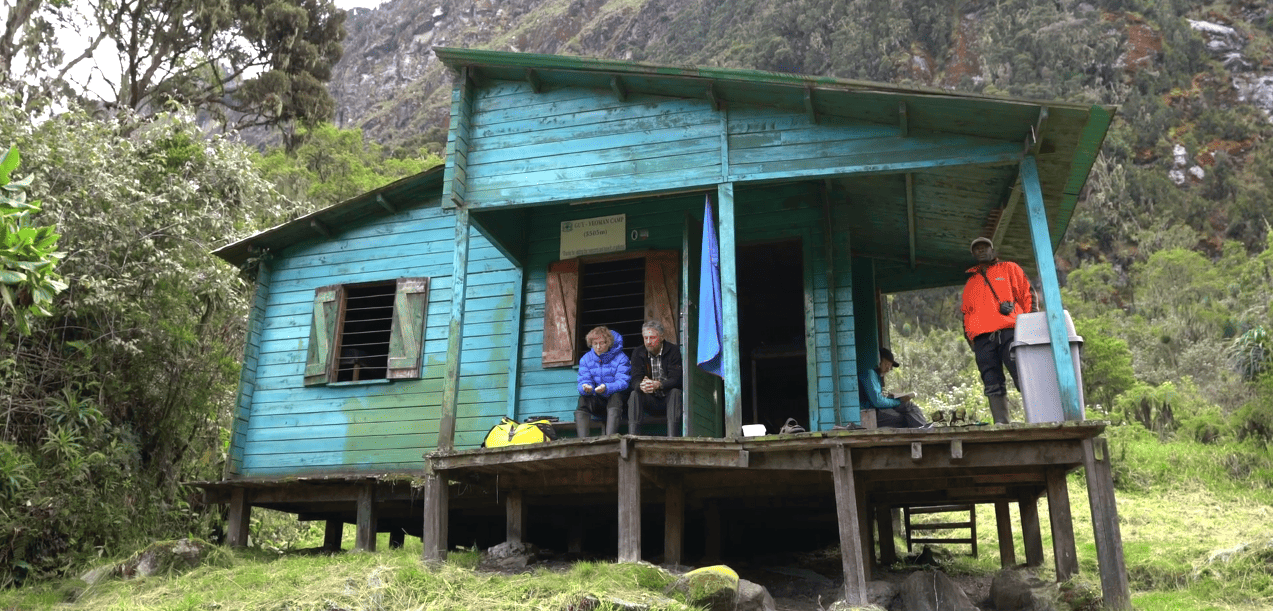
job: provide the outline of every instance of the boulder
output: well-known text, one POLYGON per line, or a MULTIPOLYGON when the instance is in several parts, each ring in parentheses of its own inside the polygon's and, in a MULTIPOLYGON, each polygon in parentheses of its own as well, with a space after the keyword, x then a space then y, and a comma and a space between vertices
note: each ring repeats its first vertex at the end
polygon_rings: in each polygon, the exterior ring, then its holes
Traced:
POLYGON ((514 543, 506 541, 487 549, 482 555, 480 563, 484 568, 496 570, 519 570, 537 562, 538 550, 535 545, 524 543, 514 543))
POLYGON ((715 565, 698 569, 681 576, 668 588, 668 592, 680 592, 685 595, 687 602, 710 611, 734 611, 738 604, 740 579, 736 572, 724 565, 715 565))
POLYGON ((999 611, 1053 611, 1056 607, 1051 586, 1030 573, 1011 569, 1005 569, 996 574, 991 584, 990 593, 991 601, 999 611))
POLYGON ((958 585, 941 571, 916 571, 900 585, 902 607, 908 611, 977 611, 976 607, 958 585))
POLYGON ((199 566, 208 552, 212 549, 212 545, 206 542, 184 538, 176 541, 155 542, 118 566, 118 574, 126 578, 147 577, 162 573, 179 573, 199 566))
POLYGON ((776 606, 773 598, 765 587, 747 580, 740 579, 738 583, 738 593, 736 611, 776 611, 776 606))

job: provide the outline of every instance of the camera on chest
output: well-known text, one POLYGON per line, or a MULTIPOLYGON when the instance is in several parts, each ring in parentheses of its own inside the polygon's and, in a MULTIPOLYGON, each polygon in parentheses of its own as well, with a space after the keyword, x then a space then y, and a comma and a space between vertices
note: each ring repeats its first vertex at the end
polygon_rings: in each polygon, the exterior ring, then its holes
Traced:
POLYGON ((1015 307, 1015 303, 1011 301, 1003 301, 999 303, 999 310, 1000 314, 1005 316, 1010 315, 1014 311, 1015 307))

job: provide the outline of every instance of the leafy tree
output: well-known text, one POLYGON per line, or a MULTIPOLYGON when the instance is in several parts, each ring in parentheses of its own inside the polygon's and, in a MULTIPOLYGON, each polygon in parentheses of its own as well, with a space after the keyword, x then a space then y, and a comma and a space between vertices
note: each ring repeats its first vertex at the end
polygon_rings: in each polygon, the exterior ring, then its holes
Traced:
POLYGON ((316 208, 334 204, 443 163, 442 158, 424 149, 416 150, 412 156, 400 157, 391 156, 385 148, 377 144, 365 142, 361 130, 337 128, 326 122, 310 129, 301 130, 298 134, 304 142, 291 152, 277 149, 264 156, 259 165, 264 175, 275 183, 280 191, 297 201, 307 202, 309 207, 316 208))
POLYGON ((6 318, 11 318, 21 334, 29 333, 28 315, 49 316, 53 297, 66 287, 54 269, 56 263, 64 254, 55 250, 59 236, 51 226, 36 227, 32 221, 32 216, 40 211, 40 201, 26 201, 25 190, 31 183, 30 177, 24 180, 11 180, 11 173, 21 163, 17 147, 10 149, 0 161, 0 341, 4 336, 6 318))
POLYGON ((1106 319, 1080 319, 1075 321, 1076 332, 1084 339, 1081 351, 1082 378, 1085 400, 1088 405, 1100 405, 1102 409, 1108 411, 1113 405, 1116 397, 1132 387, 1136 382, 1132 365, 1132 354, 1126 342, 1110 333, 1110 321, 1106 319))
POLYGON ((105 104, 108 108, 148 114, 162 112, 174 101, 210 114, 226 127, 305 125, 332 117, 335 105, 325 86, 334 64, 340 59, 345 13, 330 0, 251 0, 228 3, 211 0, 94 0, 67 9, 65 1, 9 0, 17 4, 0 42, 0 81, 39 80, 27 103, 34 105, 61 94, 105 104), (89 40, 82 54, 68 59, 58 48, 50 26, 54 18, 89 40), (113 47, 118 53, 118 68, 96 65, 80 82, 72 82, 73 67, 93 62, 93 52, 102 47, 113 47), (29 63, 16 75, 13 63, 18 51, 24 51, 29 63), (21 46, 15 42, 17 33, 24 33, 21 46))
POLYGON ((0 104, 0 140, 16 141, 36 182, 48 189, 37 223, 57 225, 67 255, 57 267, 69 287, 56 297, 52 316, 31 320, 30 336, 21 338, 0 359, 0 411, 0 516, 0 584, 66 569, 98 553, 115 554, 143 539, 202 531, 204 516, 180 493, 179 482, 219 477, 224 447, 222 436, 236 391, 246 312, 247 287, 235 271, 207 254, 216 245, 274 223, 285 216, 284 202, 254 170, 254 150, 201 131, 190 113, 162 114, 141 121, 122 116, 101 122, 74 112, 33 125, 19 109, 0 104))

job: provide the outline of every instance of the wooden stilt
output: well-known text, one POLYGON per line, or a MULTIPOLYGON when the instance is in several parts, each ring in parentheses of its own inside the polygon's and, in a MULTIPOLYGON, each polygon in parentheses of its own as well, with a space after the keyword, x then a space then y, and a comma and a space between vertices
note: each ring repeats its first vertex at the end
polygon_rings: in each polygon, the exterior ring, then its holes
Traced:
MULTIPOLYGON (((618 562, 638 562, 641 556, 641 477, 639 468, 638 449, 632 444, 625 455, 618 458, 618 562)), ((628 443, 629 439, 625 438, 621 443, 628 443)))
POLYGON ((1131 609, 1129 586, 1125 564, 1110 465, 1107 441, 1103 438, 1083 439, 1085 471, 1104 602, 1107 609, 1131 609))
POLYGON ((422 557, 423 561, 442 561, 446 559, 447 549, 447 528, 449 509, 449 498, 446 477, 442 474, 430 471, 425 477, 422 540, 423 548, 422 557))
POLYGON ((523 494, 521 490, 513 490, 507 493, 505 500, 506 510, 506 541, 511 544, 520 544, 524 542, 524 538, 527 509, 523 501, 523 494))
POLYGON ((1049 469, 1047 473, 1047 492, 1052 533, 1057 582, 1065 581, 1078 573, 1078 566, 1066 477, 1064 469, 1049 469))
POLYGON ((844 575, 845 601, 849 606, 862 606, 867 604, 865 569, 863 554, 857 487, 853 472, 851 452, 846 446, 830 448, 830 454, 839 527, 841 552, 844 575))
POLYGON ((344 521, 337 519, 326 520, 323 549, 330 551, 338 551, 342 549, 342 544, 344 521))
POLYGON ((582 553, 582 546, 584 535, 584 526, 577 521, 583 518, 582 513, 576 517, 576 521, 571 524, 568 528, 567 539, 567 549, 568 553, 578 554, 582 553))
POLYGON ((377 520, 375 498, 375 483, 366 483, 360 488, 357 503, 356 534, 354 550, 361 551, 374 552, 376 548, 377 520))
POLYGON ((1009 506, 1006 501, 995 502, 995 508, 1000 559, 1002 568, 1010 568, 1016 565, 1015 551, 1009 506))
POLYGON ((868 577, 873 573, 875 566, 875 557, 874 553, 875 545, 873 530, 871 525, 873 512, 867 500, 865 484, 855 479, 854 487, 859 528, 859 541, 861 546, 863 573, 868 577))
POLYGON ((897 560, 891 508, 887 506, 877 506, 875 512, 880 552, 880 563, 886 566, 894 564, 897 560))
POLYGON ((251 505, 249 500, 247 490, 237 487, 231 490, 231 499, 227 524, 227 544, 231 547, 245 547, 248 543, 248 529, 250 522, 251 505))
POLYGON ((389 532, 389 547, 392 549, 400 549, 404 546, 406 533, 400 528, 395 528, 389 532))
POLYGON ((668 564, 680 564, 682 560, 684 534, 685 508, 683 479, 678 475, 668 477, 667 485, 665 491, 665 505, 664 562, 668 564))
POLYGON ((1032 493, 1023 493, 1019 499, 1019 510, 1022 527, 1023 546, 1025 551, 1026 567, 1036 567, 1041 566, 1044 560, 1040 522, 1038 512, 1036 495, 1032 493))

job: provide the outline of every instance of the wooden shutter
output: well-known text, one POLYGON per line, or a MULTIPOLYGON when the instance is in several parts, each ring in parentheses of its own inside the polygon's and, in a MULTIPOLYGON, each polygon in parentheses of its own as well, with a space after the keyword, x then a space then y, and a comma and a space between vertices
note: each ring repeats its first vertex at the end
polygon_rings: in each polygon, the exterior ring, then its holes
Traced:
POLYGON ((679 307, 680 269, 678 252, 670 251, 652 251, 646 259, 645 306, 645 318, 657 320, 662 323, 666 331, 665 340, 678 345, 677 336, 679 328, 679 307))
POLYGON ((420 377, 421 372, 425 316, 427 310, 429 278, 399 278, 396 287, 387 366, 387 379, 416 379, 420 377))
POLYGON ((545 294, 542 368, 574 365, 575 357, 579 271, 579 263, 576 258, 552 263, 548 269, 545 294))
POLYGON ((336 342, 340 304, 343 299, 343 287, 335 285, 316 288, 304 378, 305 386, 326 384, 334 379, 333 364, 333 348, 336 342))

